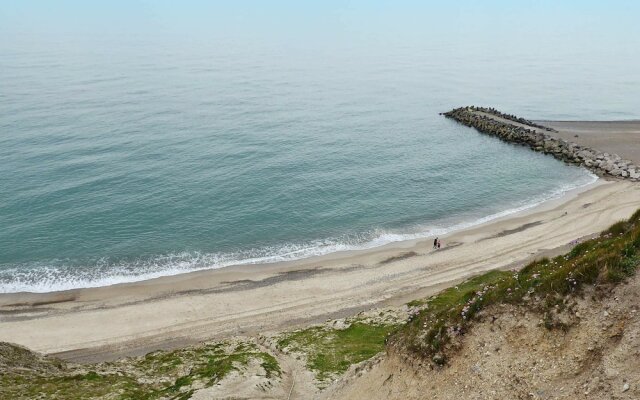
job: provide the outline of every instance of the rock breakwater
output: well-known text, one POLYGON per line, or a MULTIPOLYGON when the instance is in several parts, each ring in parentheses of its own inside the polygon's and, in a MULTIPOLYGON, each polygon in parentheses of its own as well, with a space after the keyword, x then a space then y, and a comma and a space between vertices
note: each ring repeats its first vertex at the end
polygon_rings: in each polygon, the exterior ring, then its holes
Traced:
POLYGON ((482 133, 495 136, 504 141, 529 146, 532 150, 551 155, 560 160, 570 164, 581 165, 600 176, 607 176, 634 181, 640 181, 640 166, 634 165, 631 161, 622 159, 619 155, 603 152, 562 139, 551 136, 548 132, 556 131, 525 119, 502 113, 492 108, 469 106, 454 109, 442 114, 446 117, 453 119, 459 123, 474 128, 482 133))

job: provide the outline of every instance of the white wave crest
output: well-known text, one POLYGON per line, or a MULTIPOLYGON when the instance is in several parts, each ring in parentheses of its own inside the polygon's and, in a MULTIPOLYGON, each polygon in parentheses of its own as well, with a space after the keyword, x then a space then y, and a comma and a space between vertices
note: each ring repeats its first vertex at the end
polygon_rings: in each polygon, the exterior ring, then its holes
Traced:
POLYGON ((506 210, 469 221, 465 221, 444 226, 429 226, 419 227, 410 232, 390 232, 378 230, 362 234, 312 241, 300 244, 290 243, 275 247, 267 247, 232 253, 210 253, 188 252, 162 255, 146 259, 119 261, 99 260, 91 265, 77 266, 60 259, 46 263, 23 264, 0 269, 0 293, 31 292, 48 292, 82 288, 98 287, 144 280, 202 270, 228 267, 234 265, 262 264, 296 260, 315 256, 319 256, 342 251, 365 250, 396 242, 439 236, 471 227, 532 208, 544 202, 561 197, 567 192, 593 183, 599 178, 589 173, 584 180, 565 185, 554 191, 522 203, 506 210))

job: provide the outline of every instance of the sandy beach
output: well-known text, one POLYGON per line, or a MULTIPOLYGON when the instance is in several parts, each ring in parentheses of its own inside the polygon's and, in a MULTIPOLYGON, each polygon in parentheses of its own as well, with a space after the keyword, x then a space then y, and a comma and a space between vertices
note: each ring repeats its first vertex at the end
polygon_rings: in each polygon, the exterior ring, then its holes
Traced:
POLYGON ((623 158, 632 161, 637 165, 640 163, 640 121, 536 121, 541 124, 557 130, 552 136, 574 142, 580 145, 589 147, 613 154, 617 154, 623 158))
POLYGON ((239 266, 167 277, 141 282, 106 287, 40 294, 0 294, 0 340, 17 343, 38 351, 86 362, 115 359, 121 356, 139 354, 160 348, 172 348, 207 339, 289 329, 329 318, 352 314, 379 305, 400 305, 412 299, 430 294, 472 275, 491 269, 517 267, 532 258, 565 251, 572 240, 596 234, 614 222, 630 216, 640 205, 640 186, 627 182, 601 181, 523 212, 442 237, 444 249, 432 250, 432 239, 396 243, 366 251, 348 252, 280 264, 239 266))

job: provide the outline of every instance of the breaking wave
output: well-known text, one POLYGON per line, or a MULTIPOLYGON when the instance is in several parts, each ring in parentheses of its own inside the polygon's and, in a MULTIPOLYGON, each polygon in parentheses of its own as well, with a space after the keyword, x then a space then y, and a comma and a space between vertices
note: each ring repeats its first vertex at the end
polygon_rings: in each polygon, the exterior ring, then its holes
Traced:
POLYGON ((402 231, 388 231, 377 229, 361 233, 299 243, 289 243, 274 247, 273 246, 226 253, 212 253, 190 252, 172 253, 145 258, 111 260, 105 258, 89 261, 60 260, 14 265, 0 265, 0 293, 29 292, 48 292, 82 288, 97 287, 138 281, 202 270, 222 268, 234 265, 263 264, 295 260, 344 251, 365 250, 396 242, 439 236, 471 227, 532 208, 546 201, 558 198, 570 191, 594 183, 598 178, 590 173, 588 181, 576 182, 565 185, 554 191, 515 205, 508 209, 478 218, 472 218, 465 221, 418 226, 402 231))

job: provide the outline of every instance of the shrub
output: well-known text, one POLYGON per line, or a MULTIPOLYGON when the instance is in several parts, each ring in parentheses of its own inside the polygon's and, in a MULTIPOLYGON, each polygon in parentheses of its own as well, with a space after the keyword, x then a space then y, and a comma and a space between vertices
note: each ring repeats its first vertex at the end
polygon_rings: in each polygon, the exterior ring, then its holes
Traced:
POLYGON ((627 232, 628 230, 631 225, 629 222, 625 221, 618 221, 602 233, 604 235, 615 235, 613 236, 621 235, 627 232))

